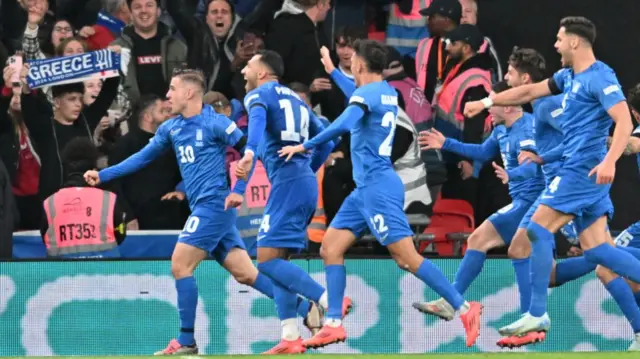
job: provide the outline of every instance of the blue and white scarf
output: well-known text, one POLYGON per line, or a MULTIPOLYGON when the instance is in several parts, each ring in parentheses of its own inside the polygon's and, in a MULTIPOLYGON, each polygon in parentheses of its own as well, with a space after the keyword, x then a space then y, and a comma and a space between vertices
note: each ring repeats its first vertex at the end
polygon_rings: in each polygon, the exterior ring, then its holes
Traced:
POLYGON ((129 49, 122 48, 120 53, 113 52, 107 49, 76 55, 39 60, 28 61, 30 66, 27 81, 28 86, 32 89, 36 89, 42 87, 59 85, 80 82, 96 78, 104 79, 119 76, 119 71, 126 75, 127 67, 131 57, 129 49))

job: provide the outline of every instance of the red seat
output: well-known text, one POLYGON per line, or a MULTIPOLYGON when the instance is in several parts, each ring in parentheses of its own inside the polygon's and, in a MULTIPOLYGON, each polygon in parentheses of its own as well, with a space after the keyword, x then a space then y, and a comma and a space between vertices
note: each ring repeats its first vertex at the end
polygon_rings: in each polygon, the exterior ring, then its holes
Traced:
POLYGON ((376 40, 380 42, 384 42, 385 40, 386 35, 385 32, 369 32, 368 34, 368 38, 372 40, 376 40))
MULTIPOLYGON (((473 209, 469 203, 463 200, 447 199, 437 198, 431 219, 431 223, 424 233, 429 233, 435 235, 434 243, 437 251, 440 256, 450 256, 455 255, 454 251, 455 243, 447 238, 447 234, 457 232, 471 233, 475 227, 474 220, 474 213, 473 209)), ((431 243, 431 241, 421 241, 419 245, 419 250, 421 254, 431 243)), ((461 247, 463 255, 466 250, 466 242, 461 247)))

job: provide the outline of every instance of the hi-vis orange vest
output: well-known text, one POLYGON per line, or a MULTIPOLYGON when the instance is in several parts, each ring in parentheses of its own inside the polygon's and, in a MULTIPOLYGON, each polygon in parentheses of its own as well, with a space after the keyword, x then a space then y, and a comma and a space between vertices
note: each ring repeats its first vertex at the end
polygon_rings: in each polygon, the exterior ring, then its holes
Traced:
POLYGON ((44 207, 48 222, 48 229, 45 235, 45 243, 48 255, 54 257, 60 256, 90 254, 109 251, 117 248, 113 222, 114 222, 113 213, 115 205, 116 195, 110 192, 90 187, 70 187, 59 190, 44 201, 44 207))
POLYGON ((317 207, 312 220, 310 224, 307 229, 307 233, 309 240, 317 243, 321 243, 327 227, 326 218, 324 210, 323 201, 323 193, 322 186, 324 175, 325 170, 324 165, 319 168, 316 174, 317 181, 318 187, 318 198, 317 207))
MULTIPOLYGON (((237 216, 236 225, 243 239, 249 239, 253 240, 258 234, 261 224, 264 211, 270 190, 270 183, 267 176, 266 170, 260 161, 256 161, 254 171, 247 185, 243 203, 237 210, 237 216)), ((237 179, 235 175, 235 169, 238 161, 230 162, 230 169, 231 189, 235 186, 237 179)))
POLYGON ((387 45, 395 47, 402 55, 409 55, 414 57, 416 52, 416 48, 421 38, 425 38, 429 35, 426 24, 427 22, 426 18, 419 13, 422 9, 427 8, 433 0, 413 0, 412 5, 411 12, 407 14, 402 13, 396 3, 392 3, 390 9, 385 41, 387 45))
MULTIPOLYGON (((416 61, 416 70, 417 82, 420 87, 424 90, 426 87, 428 64, 430 53, 433 43, 434 39, 431 37, 423 39, 419 42, 417 50, 416 61)), ((484 53, 488 48, 489 42, 485 39, 478 53, 484 53)), ((437 41, 443 41, 440 37, 437 41)), ((426 99, 430 101, 433 99, 426 99)), ((442 65, 444 68, 444 63, 442 65)))

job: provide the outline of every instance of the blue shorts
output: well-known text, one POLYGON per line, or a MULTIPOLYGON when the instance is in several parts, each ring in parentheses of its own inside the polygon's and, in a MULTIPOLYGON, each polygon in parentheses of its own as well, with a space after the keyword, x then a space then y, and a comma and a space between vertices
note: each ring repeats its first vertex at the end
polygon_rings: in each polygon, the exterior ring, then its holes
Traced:
POLYGON ((615 238, 615 242, 617 246, 626 247, 640 248, 640 220, 630 226, 622 232, 615 238))
MULTIPOLYGON (((572 244, 577 245, 579 241, 578 235, 574 221, 571 221, 560 229, 561 234, 572 244)), ((539 206, 541 199, 542 194, 536 200, 530 207, 520 223, 519 228, 523 228, 526 229, 531 221, 533 215, 539 206)))
POLYGON ((257 239, 257 247, 278 248, 286 248, 299 252, 306 247, 306 229, 316 209, 318 196, 317 179, 311 175, 282 183, 277 183, 271 187, 257 239))
POLYGON ((502 208, 490 216, 488 219, 492 224, 507 246, 510 244, 523 218, 531 206, 531 202, 523 200, 514 200, 512 203, 502 208))
POLYGON ((386 177, 383 181, 379 181, 375 184, 369 186, 356 188, 345 200, 329 226, 336 229, 346 229, 350 231, 357 237, 362 236, 367 229, 372 233, 381 244, 386 246, 413 235, 404 212, 404 187, 400 179, 395 175, 386 177))
POLYGON ((541 196, 540 204, 543 204, 557 211, 567 214, 571 214, 576 217, 574 221, 578 235, 602 216, 612 216, 614 209, 609 194, 611 185, 600 185, 596 184, 596 176, 588 177, 590 171, 600 163, 599 159, 595 158, 578 164, 572 164, 568 167, 565 161, 564 167, 559 170, 557 175, 543 192, 541 196))
POLYGON ((186 244, 202 249, 211 255, 222 265, 228 254, 233 248, 239 248, 246 250, 244 243, 239 232, 235 226, 236 216, 236 210, 232 209, 225 211, 222 210, 221 204, 207 204, 196 206, 187 221, 177 241, 186 244))

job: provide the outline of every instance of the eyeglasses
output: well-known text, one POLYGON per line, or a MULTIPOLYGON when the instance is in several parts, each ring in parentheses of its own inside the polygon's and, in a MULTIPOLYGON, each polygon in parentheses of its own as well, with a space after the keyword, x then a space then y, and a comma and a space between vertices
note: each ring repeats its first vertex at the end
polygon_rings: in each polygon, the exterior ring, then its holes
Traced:
POLYGON ((66 27, 59 26, 55 26, 54 29, 54 31, 58 32, 69 33, 67 32, 72 32, 73 30, 72 28, 68 26, 66 27))

